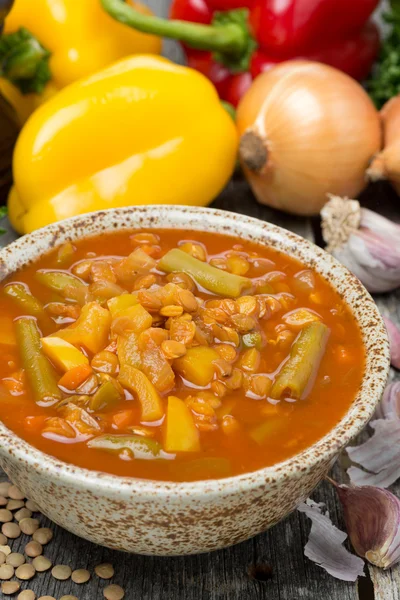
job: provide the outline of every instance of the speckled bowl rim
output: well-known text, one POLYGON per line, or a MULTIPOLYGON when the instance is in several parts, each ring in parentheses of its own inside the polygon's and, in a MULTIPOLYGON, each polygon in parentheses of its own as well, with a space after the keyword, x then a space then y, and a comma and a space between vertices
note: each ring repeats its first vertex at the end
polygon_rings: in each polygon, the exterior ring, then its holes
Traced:
POLYGON ((176 228, 188 230, 206 230, 244 238, 263 244, 267 243, 277 249, 294 256, 317 271, 332 284, 349 306, 359 324, 366 349, 366 367, 361 387, 352 405, 337 425, 313 445, 292 457, 272 466, 223 479, 178 482, 146 480, 113 475, 71 465, 41 451, 19 437, 0 422, 0 452, 16 458, 47 477, 69 483, 75 488, 90 489, 98 493, 146 496, 150 498, 155 493, 171 497, 178 495, 193 496, 230 494, 265 484, 282 482, 288 476, 301 478, 303 473, 328 457, 333 457, 364 427, 372 416, 384 390, 390 365, 389 344, 385 327, 377 307, 370 295, 355 276, 330 255, 310 242, 287 230, 252 217, 215 209, 184 206, 152 205, 113 209, 91 213, 53 224, 17 240, 0 251, 0 280, 20 267, 37 259, 40 255, 63 242, 119 229, 162 228, 176 228))

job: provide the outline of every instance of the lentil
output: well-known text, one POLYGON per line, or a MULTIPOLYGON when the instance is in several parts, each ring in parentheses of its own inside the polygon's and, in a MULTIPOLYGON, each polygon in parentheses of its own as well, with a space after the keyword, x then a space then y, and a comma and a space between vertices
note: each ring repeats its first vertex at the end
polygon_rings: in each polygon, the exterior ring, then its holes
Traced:
POLYGON ((7 539, 5 535, 1 533, 0 534, 0 546, 3 546, 7 544, 7 539))
POLYGON ((18 538, 21 534, 21 530, 18 524, 9 522, 8 523, 4 523, 2 527, 2 533, 8 538, 14 539, 18 538))
POLYGON ((25 563, 25 557, 20 553, 11 553, 7 556, 6 561, 6 563, 14 567, 15 568, 17 568, 25 563))
POLYGON ((43 551, 43 547, 39 542, 35 541, 30 541, 25 547, 25 554, 29 557, 33 558, 37 557, 41 555, 43 551))
POLYGON ((56 600, 53 596, 49 596, 48 595, 44 596, 41 596, 41 597, 37 599, 39 600, 56 600))
POLYGON ((19 522, 23 520, 24 519, 31 518, 32 514, 32 513, 29 509, 25 508, 21 508, 21 509, 17 511, 14 515, 15 520, 16 520, 19 522))
POLYGON ((7 556, 11 553, 11 550, 10 546, 6 545, 0 545, 0 552, 1 552, 7 556))
POLYGON ((3 564, 1 565, 0 566, 0 580, 7 580, 11 579, 14 575, 14 569, 11 565, 3 564))
POLYGON ((17 600, 35 600, 36 598, 36 594, 31 590, 23 590, 18 596, 17 600))
POLYGON ((69 595, 65 595, 61 597, 60 600, 77 600, 79 599, 75 596, 69 595))
POLYGON ((44 572, 48 570, 52 567, 52 563, 51 562, 48 558, 41 555, 39 555, 33 559, 32 564, 38 573, 39 572, 44 572))
POLYGON ((102 579, 111 579, 114 575, 114 569, 112 565, 108 563, 105 563, 98 565, 95 567, 95 571, 96 575, 102 579))
POLYGON ((4 523, 11 522, 13 519, 13 515, 10 510, 6 509, 0 509, 0 523, 4 523))
POLYGON ((2 583, 1 588, 2 593, 6 595, 13 595, 20 590, 20 586, 19 582, 13 581, 7 581, 2 583))
POLYGON ((29 518, 23 518, 19 523, 22 532, 27 535, 33 535, 38 529, 40 524, 38 520, 37 519, 29 518))
POLYGON ((52 570, 51 573, 54 578, 58 580, 64 581, 70 578, 72 571, 72 570, 69 566, 65 565, 55 565, 52 570))
POLYGON ((34 532, 33 536, 33 540, 38 542, 43 545, 45 545, 49 543, 53 537, 53 533, 51 529, 47 528, 39 528, 34 532))
POLYGON ((2 552, 0 552, 0 565, 4 564, 6 561, 6 555, 2 552))
POLYGON ((12 499, 8 501, 7 506, 6 508, 11 511, 17 510, 23 508, 25 505, 24 500, 12 499))
POLYGON ((16 486, 15 485, 11 485, 8 490, 8 497, 14 500, 24 500, 25 496, 21 490, 16 486))
POLYGON ((103 590, 103 594, 106 599, 107 600, 121 600, 124 598, 125 594, 124 590, 120 586, 113 584, 108 586, 103 590))
POLYGON ((90 578, 90 572, 85 569, 77 569, 72 572, 71 578, 74 583, 81 584, 86 583, 90 578))
POLYGON ((27 501, 25 504, 26 508, 29 509, 32 513, 39 512, 40 510, 38 505, 32 501, 31 500, 27 500, 27 501))
POLYGON ((5 497, 3 496, 0 496, 0 507, 3 507, 7 505, 8 501, 9 500, 5 497))
POLYGON ((15 574, 18 579, 25 580, 29 580, 33 578, 35 576, 36 570, 33 565, 34 564, 23 564, 16 569, 15 574))

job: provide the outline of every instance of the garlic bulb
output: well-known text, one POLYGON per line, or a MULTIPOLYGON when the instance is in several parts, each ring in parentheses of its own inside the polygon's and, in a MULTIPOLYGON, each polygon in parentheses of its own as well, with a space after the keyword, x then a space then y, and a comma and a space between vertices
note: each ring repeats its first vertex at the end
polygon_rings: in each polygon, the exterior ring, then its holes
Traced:
POLYGON ((383 396, 381 401, 376 410, 375 415, 377 419, 395 419, 400 420, 400 381, 396 381, 387 385, 383 396))
POLYGON ((343 508, 347 531, 353 547, 359 556, 366 558, 370 563, 385 569, 389 568, 400 561, 400 500, 387 490, 371 486, 353 486, 339 485, 330 480, 334 484, 343 508))
POLYGON ((372 211, 361 207, 357 200, 351 200, 337 196, 330 196, 330 200, 323 208, 321 212, 322 224, 322 235, 327 245, 326 250, 332 254, 360 279, 367 289, 371 292, 385 292, 393 290, 400 286, 400 225, 399 225, 372 211))
POLYGON ((383 316, 384 321, 386 326, 389 338, 391 358, 391 363, 394 368, 400 369, 400 330, 398 326, 387 317, 383 316))

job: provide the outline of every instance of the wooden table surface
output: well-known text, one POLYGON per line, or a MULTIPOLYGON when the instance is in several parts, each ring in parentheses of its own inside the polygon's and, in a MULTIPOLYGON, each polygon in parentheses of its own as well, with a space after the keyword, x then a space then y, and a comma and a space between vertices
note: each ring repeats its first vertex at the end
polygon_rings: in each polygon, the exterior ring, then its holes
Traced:
MULTIPOLYGON (((366 577, 353 584, 336 580, 306 558, 303 551, 311 524, 304 515, 294 512, 285 520, 266 532, 246 542, 224 550, 204 555, 172 558, 158 558, 124 554, 94 545, 65 531, 41 517, 42 526, 50 526, 54 532, 54 539, 45 549, 45 554, 56 564, 67 564, 73 568, 89 568, 92 572, 94 566, 102 562, 111 562, 115 568, 115 576, 112 581, 125 589, 127 600, 337 600, 400 600, 400 566, 386 572, 370 566, 365 568, 366 577)), ((318 219, 301 219, 282 214, 257 204, 245 181, 238 175, 214 203, 215 207, 249 215, 278 224, 320 244, 321 238, 318 219)), ((82 600, 100 600, 105 583, 94 576, 88 584, 80 586, 71 582, 58 582, 49 573, 38 574, 30 583, 23 584, 23 589, 33 589, 38 596, 49 595, 59 599, 62 595, 71 594, 82 600)), ((387 184, 375 184, 363 197, 363 202, 371 208, 400 222, 400 200, 387 184)), ((324 482, 312 494, 313 499, 326 504, 333 521, 338 527, 344 529, 343 517, 332 487, 324 482)), ((400 290, 396 293, 378 296, 376 300, 381 310, 400 323, 400 290)), ((336 480, 345 481, 346 456, 342 456, 332 471, 336 480)), ((147 3, 160 15, 166 15, 169 0, 151 0, 147 3)), ((176 44, 168 42, 164 50, 169 57, 180 62, 182 55, 176 44)), ((0 198, 4 193, 4 184, 9 179, 3 162, 0 166, 0 198)), ((25 535, 11 543, 13 552, 22 551, 28 539, 25 535)), ((8 226, 8 232, 0 238, 0 246, 10 242, 16 237, 8 226)), ((392 488, 400 497, 400 482, 392 488)), ((6 476, 0 472, 0 480, 6 476)))

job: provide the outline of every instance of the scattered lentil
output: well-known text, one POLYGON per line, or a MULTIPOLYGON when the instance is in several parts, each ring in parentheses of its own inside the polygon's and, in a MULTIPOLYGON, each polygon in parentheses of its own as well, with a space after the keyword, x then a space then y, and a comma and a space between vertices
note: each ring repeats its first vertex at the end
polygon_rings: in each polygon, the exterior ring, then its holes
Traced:
POLYGON ((18 500, 24 500, 25 496, 21 490, 16 486, 15 485, 11 485, 8 490, 8 495, 11 499, 18 500))
POLYGON ((11 484, 8 482, 1 482, 0 485, 0 495, 6 497, 8 497, 8 492, 11 484))
POLYGON ((40 544, 45 545, 50 542, 53 537, 53 533, 51 529, 47 528, 39 528, 34 532, 33 536, 33 540, 39 542, 40 544))
POLYGON ((96 575, 102 579, 111 579, 114 575, 114 570, 113 566, 109 563, 105 563, 98 565, 95 567, 95 571, 96 575))
POLYGON ((22 532, 27 535, 33 535, 39 528, 40 523, 37 519, 29 518, 23 518, 19 523, 22 532))
POLYGON ((30 500, 28 500, 25 504, 26 508, 33 512, 31 513, 37 512, 41 511, 40 510, 37 504, 30 500))
POLYGON ((14 552, 9 554, 6 558, 6 564, 8 564, 14 567, 15 568, 17 568, 25 563, 25 557, 20 553, 14 553, 14 552))
POLYGON ((18 538, 21 534, 21 530, 19 525, 17 523, 11 522, 7 522, 2 525, 2 533, 8 538, 14 539, 18 538))
POLYGON ((60 600, 77 600, 79 599, 75 596, 69 595, 65 595, 61 597, 60 600))
POLYGON ((41 596, 41 597, 37 599, 39 600, 57 600, 54 597, 50 596, 41 596))
POLYGON ((106 599, 107 600, 121 600, 124 598, 125 594, 124 590, 119 586, 114 584, 108 586, 103 590, 103 594, 106 599))
POLYGON ((15 574, 18 579, 25 580, 29 580, 33 578, 35 576, 36 572, 35 567, 31 564, 23 564, 16 569, 15 574))
POLYGON ((85 569, 77 569, 72 572, 71 578, 74 583, 81 584, 86 583, 90 578, 90 572, 85 569))
POLYGON ((9 545, 0 545, 0 552, 4 553, 7 557, 11 552, 11 549, 9 545))
POLYGON ((13 516, 10 510, 6 509, 0 509, 0 523, 5 523, 9 522, 13 520, 13 516))
POLYGON ((21 508, 21 509, 17 511, 14 515, 15 520, 16 520, 19 522, 23 520, 24 519, 31 518, 32 514, 32 513, 29 509, 25 508, 21 508))
POLYGON ((54 566, 51 572, 52 575, 55 579, 63 581, 69 579, 71 575, 72 571, 72 570, 69 566, 65 565, 58 565, 54 566))
POLYGON ((7 505, 8 501, 8 499, 6 497, 2 496, 0 496, 0 506, 2 507, 7 505))
POLYGON ((31 590, 23 590, 18 596, 17 600, 35 600, 36 596, 36 594, 31 590))
POLYGON ((39 555, 33 559, 32 564, 33 565, 37 572, 44 572, 48 570, 52 567, 52 564, 50 560, 46 557, 39 555))
POLYGON ((6 545, 7 543, 7 539, 5 535, 1 533, 0 534, 0 545, 6 545))
POLYGON ((0 565, 4 564, 6 561, 6 555, 2 552, 0 552, 0 565))
POLYGON ((43 547, 40 543, 35 541, 30 541, 25 547, 25 554, 29 557, 35 558, 36 557, 40 556, 43 552, 43 547))
POLYGON ((0 566, 0 580, 8 580, 12 578, 14 574, 14 568, 10 565, 4 564, 0 566))
POLYGON ((22 508, 26 505, 25 504, 23 500, 21 500, 12 499, 8 501, 6 508, 11 511, 17 510, 22 508))
POLYGON ((2 593, 6 595, 12 595, 19 591, 20 590, 20 586, 19 582, 13 581, 2 582, 1 589, 2 593))

